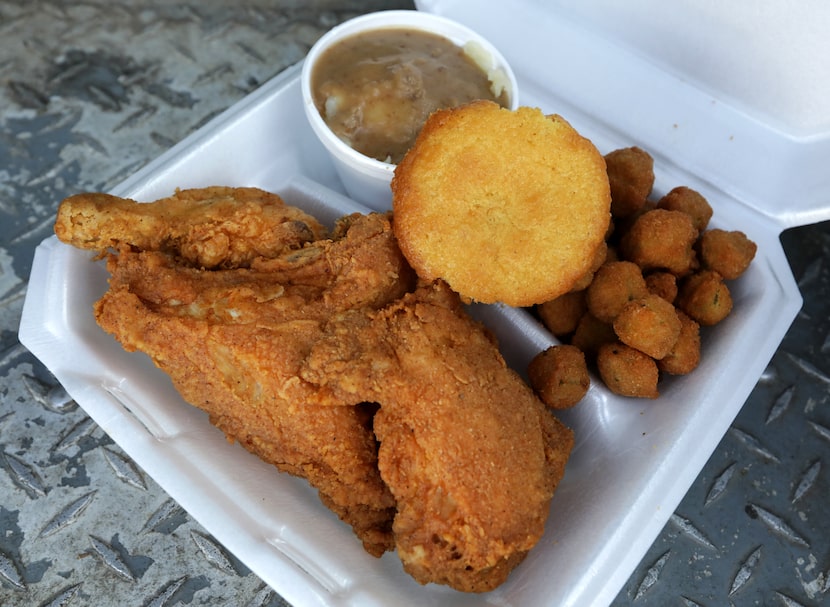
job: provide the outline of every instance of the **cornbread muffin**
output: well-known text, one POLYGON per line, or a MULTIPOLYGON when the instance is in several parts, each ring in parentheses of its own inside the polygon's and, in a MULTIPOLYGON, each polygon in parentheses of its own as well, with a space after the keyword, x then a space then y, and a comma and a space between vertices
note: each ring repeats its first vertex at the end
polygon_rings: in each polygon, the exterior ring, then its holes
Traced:
POLYGON ((453 109, 432 113, 413 146, 397 167, 392 181, 394 230, 405 257, 424 280, 443 279, 464 298, 484 303, 500 302, 514 306, 528 306, 548 301, 568 291, 590 270, 597 248, 603 245, 610 218, 610 191, 604 159, 592 143, 577 133, 561 116, 545 116, 539 109, 524 107, 512 112, 488 101, 478 101, 453 109))

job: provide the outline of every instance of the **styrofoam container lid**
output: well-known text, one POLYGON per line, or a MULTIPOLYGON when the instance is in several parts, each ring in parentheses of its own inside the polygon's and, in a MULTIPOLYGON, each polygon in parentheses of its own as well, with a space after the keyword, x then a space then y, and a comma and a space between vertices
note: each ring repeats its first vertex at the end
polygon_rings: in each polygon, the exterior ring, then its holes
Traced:
POLYGON ((502 51, 518 76, 522 104, 533 104, 539 90, 563 100, 560 112, 577 125, 577 115, 613 137, 620 133, 665 163, 705 178, 718 188, 777 221, 782 228, 813 223, 830 217, 830 77, 830 4, 821 0, 804 0, 797 3, 768 0, 721 2, 714 0, 632 0, 622 3, 609 0, 523 0, 488 4, 487 10, 471 10, 469 3, 443 0, 418 0, 417 8, 449 17, 480 31, 502 51))

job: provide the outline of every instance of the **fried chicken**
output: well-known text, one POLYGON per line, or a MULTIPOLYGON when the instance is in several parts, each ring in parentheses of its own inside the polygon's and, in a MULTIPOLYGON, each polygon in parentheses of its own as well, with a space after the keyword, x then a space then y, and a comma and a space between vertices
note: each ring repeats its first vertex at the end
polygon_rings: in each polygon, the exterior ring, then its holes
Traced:
POLYGON ((129 351, 142 350, 168 375, 184 400, 204 410, 226 436, 282 470, 307 479, 325 504, 351 526, 370 555, 396 549, 406 571, 421 583, 440 583, 466 592, 483 592, 499 586, 542 536, 552 496, 573 445, 572 432, 555 419, 519 376, 507 367, 492 336, 466 313, 459 297, 442 280, 420 283, 398 247, 389 213, 341 217, 327 239, 318 221, 253 188, 207 188, 182 192, 156 203, 141 204, 101 195, 76 196, 62 203, 55 231, 63 241, 107 255, 110 289, 95 305, 96 321, 129 351))
POLYGON ((377 444, 371 428, 371 405, 330 407, 308 404, 316 387, 298 378, 299 367, 315 342, 323 336, 322 325, 331 317, 355 309, 372 309, 395 300, 412 287, 412 274, 395 245, 388 217, 381 214, 346 219, 335 233, 336 240, 319 241, 297 251, 289 251, 276 258, 255 260, 252 268, 206 271, 181 266, 168 254, 156 251, 136 251, 126 245, 109 257, 110 289, 94 308, 99 325, 115 336, 127 350, 145 351, 171 378, 184 400, 208 412, 212 423, 252 452, 285 471, 306 478, 319 491, 322 501, 353 527, 368 552, 377 556, 392 547, 390 525, 395 503, 377 471, 377 444))
POLYGON ((553 492, 562 475, 573 444, 572 432, 555 419, 514 371, 508 368, 488 332, 466 314, 458 297, 441 281, 421 287, 378 312, 350 311, 335 317, 326 329, 328 337, 315 345, 301 369, 301 378, 322 388, 311 396, 318 402, 334 407, 368 401, 381 404, 374 418, 374 431, 380 442, 379 465, 381 476, 394 495, 398 507, 393 526, 397 552, 406 570, 420 583, 437 582, 468 592, 488 591, 499 585, 542 536, 553 492))
POLYGON ((102 193, 83 193, 66 198, 59 207, 54 230, 59 239, 76 247, 103 252, 122 243, 130 244, 142 250, 154 250, 170 252, 182 257, 190 265, 210 269, 220 267, 244 267, 257 257, 271 257, 324 237, 326 230, 315 218, 295 207, 289 206, 277 195, 255 188, 215 187, 179 190, 172 196, 152 203, 143 203, 102 193))

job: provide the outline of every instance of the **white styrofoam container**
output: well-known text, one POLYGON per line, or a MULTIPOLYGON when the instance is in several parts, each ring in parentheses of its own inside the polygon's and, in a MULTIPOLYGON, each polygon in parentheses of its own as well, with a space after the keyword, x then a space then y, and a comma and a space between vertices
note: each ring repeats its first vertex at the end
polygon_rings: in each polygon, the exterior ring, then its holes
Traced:
MULTIPOLYGON (((479 4, 436 0, 418 2, 419 8, 451 17, 486 35, 507 57, 516 70, 523 103, 563 115, 604 152, 636 143, 654 154, 657 195, 681 184, 700 190, 714 206, 713 226, 745 231, 760 247, 749 272, 732 284, 735 312, 719 326, 704 332, 702 365, 689 376, 664 380, 658 401, 621 399, 595 381, 584 402, 561 416, 576 432, 576 448, 553 502, 546 535, 505 584, 489 594, 467 595, 439 586, 421 587, 404 573, 394 553, 377 560, 365 553, 349 528, 328 511, 305 482, 280 473, 224 439, 201 412, 184 404, 167 378, 142 354, 128 353, 96 326, 90 308, 106 289, 107 271, 88 254, 48 238, 36 252, 20 328, 20 340, 41 360, 92 418, 152 477, 218 540, 295 606, 463 606, 606 605, 611 602, 684 495, 750 393, 802 303, 778 238, 782 229, 830 217, 828 178, 820 163, 828 156, 828 108, 779 113, 774 99, 768 107, 728 87, 741 80, 720 65, 700 67, 681 49, 653 58, 661 36, 648 16, 663 5, 653 0, 626 2, 627 30, 610 2, 515 2, 479 4)), ((112 193, 147 201, 169 195, 176 188, 219 184, 256 186, 271 190, 329 222, 344 213, 365 209, 345 196, 333 166, 303 117, 297 65, 268 83, 118 186, 112 193)), ((500 306, 477 306, 472 311, 498 333, 507 361, 518 369, 553 340, 526 312, 500 306)), ((666 4, 691 14, 700 7, 726 29, 734 16, 731 4, 687 1, 666 4)), ((706 36, 725 53, 743 51, 742 43, 709 23, 706 36)), ((701 24, 690 18, 671 21, 680 31, 664 32, 663 40, 677 43, 701 24)), ((829 11, 812 6, 825 22, 829 11)), ((827 56, 827 42, 820 41, 817 50, 827 56)), ((814 18, 797 11, 802 25, 814 18)))

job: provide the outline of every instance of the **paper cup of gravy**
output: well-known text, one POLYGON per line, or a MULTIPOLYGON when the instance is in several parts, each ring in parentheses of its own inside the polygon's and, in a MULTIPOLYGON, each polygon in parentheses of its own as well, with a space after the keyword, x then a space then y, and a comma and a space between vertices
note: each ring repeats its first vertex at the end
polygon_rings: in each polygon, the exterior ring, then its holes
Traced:
POLYGON ((446 18, 410 10, 372 12, 345 22, 323 35, 311 49, 303 65, 301 83, 304 110, 313 130, 330 154, 335 168, 348 194, 374 210, 385 211, 391 208, 391 181, 397 163, 411 146, 429 114, 438 109, 453 107, 478 99, 491 99, 510 109, 518 108, 518 93, 515 75, 504 58, 492 44, 470 29, 446 18))

